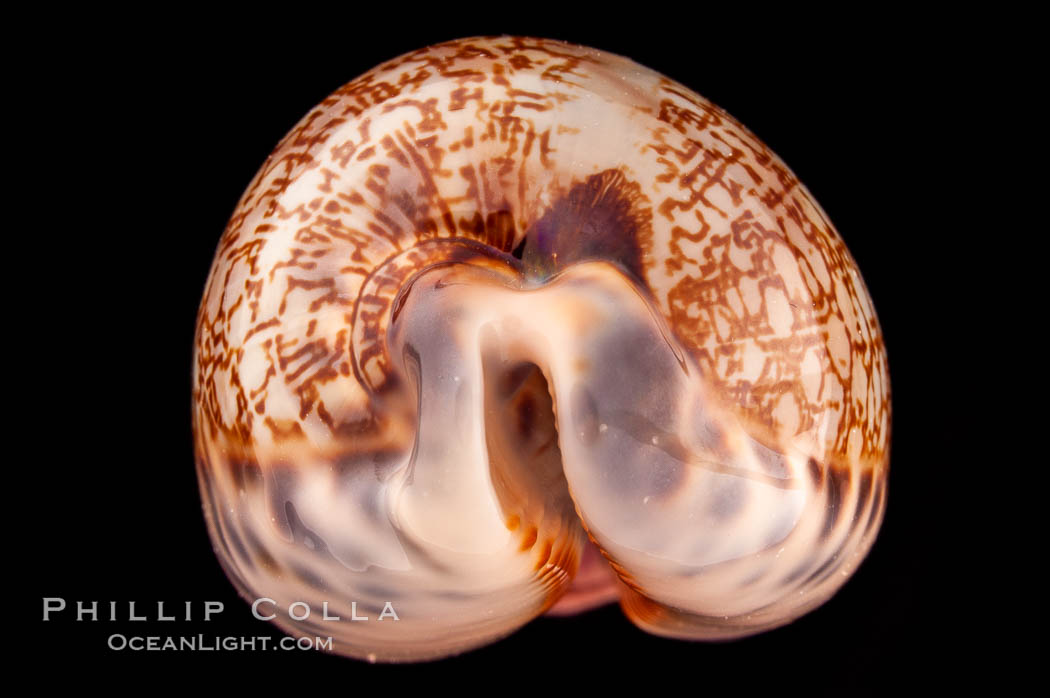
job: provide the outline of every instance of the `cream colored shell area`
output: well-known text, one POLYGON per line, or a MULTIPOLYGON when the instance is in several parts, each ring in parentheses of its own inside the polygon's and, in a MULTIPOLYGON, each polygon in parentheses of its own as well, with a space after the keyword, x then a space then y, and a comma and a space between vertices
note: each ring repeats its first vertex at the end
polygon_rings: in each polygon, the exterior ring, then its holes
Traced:
POLYGON ((651 204, 653 242, 643 268, 655 301, 685 345, 696 353, 707 378, 736 410, 775 434, 812 441, 818 462, 869 466, 883 461, 888 430, 886 365, 874 313, 854 263, 824 215, 783 164, 745 129, 694 93, 624 58, 556 42, 504 38, 466 40, 409 54, 347 85, 309 114, 277 148, 242 199, 224 237, 202 306, 200 352, 206 366, 197 384, 217 425, 249 432, 256 449, 272 444, 275 424, 284 431, 296 424, 312 444, 328 446, 338 425, 367 417, 368 397, 353 374, 341 369, 348 350, 348 317, 367 277, 389 258, 430 237, 472 237, 461 222, 510 210, 519 239, 563 191, 594 173, 617 168, 640 187, 651 204), (234 370, 240 389, 230 390, 234 370))

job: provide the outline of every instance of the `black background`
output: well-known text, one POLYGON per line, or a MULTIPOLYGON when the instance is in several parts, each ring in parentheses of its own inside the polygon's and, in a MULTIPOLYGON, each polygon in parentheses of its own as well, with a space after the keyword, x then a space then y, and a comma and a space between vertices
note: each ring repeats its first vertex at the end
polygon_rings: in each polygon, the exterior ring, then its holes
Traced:
POLYGON ((210 670, 240 677, 352 677, 346 688, 388 687, 402 682, 466 680, 499 690, 507 681, 540 691, 566 678, 663 681, 684 677, 699 691, 715 680, 730 680, 743 689, 768 679, 793 689, 856 693, 909 676, 940 682, 948 677, 931 662, 931 650, 958 639, 956 629, 939 621, 946 608, 941 505, 945 464, 969 468, 956 436, 972 427, 949 408, 963 357, 941 349, 958 325, 957 246, 944 244, 951 227, 944 212, 954 192, 952 164, 943 158, 957 136, 953 113, 971 92, 959 79, 980 80, 978 47, 940 41, 944 26, 867 17, 754 17, 742 9, 724 19, 699 12, 648 22, 625 16, 467 19, 408 13, 379 24, 356 16, 273 17, 206 30, 192 17, 156 17, 130 32, 114 17, 87 16, 46 34, 32 55, 34 106, 15 115, 43 126, 41 138, 26 138, 46 201, 34 208, 23 238, 49 266, 24 291, 44 313, 45 327, 15 372, 35 386, 18 403, 32 430, 33 462, 21 491, 33 505, 32 528, 23 533, 31 590, 20 605, 33 638, 25 649, 64 669, 45 681, 67 674, 125 682, 210 670), (201 512, 190 435, 190 368, 195 315, 218 237, 244 188, 275 144, 311 107, 342 84, 390 57, 436 41, 496 32, 561 38, 628 56, 702 93, 744 123, 785 160, 830 215, 859 264, 878 311, 888 349, 894 410, 889 505, 880 537, 858 572, 830 602, 786 628, 730 644, 693 644, 660 639, 637 631, 614 606, 574 619, 539 619, 504 641, 449 661, 413 666, 373 666, 315 652, 118 652, 106 648, 108 635, 281 635, 270 625, 253 619, 214 559, 201 512), (227 610, 213 622, 74 622, 69 611, 47 624, 40 620, 44 596, 87 601, 134 601, 152 617, 158 600, 177 607, 192 599, 197 619, 205 599, 223 601, 227 610))

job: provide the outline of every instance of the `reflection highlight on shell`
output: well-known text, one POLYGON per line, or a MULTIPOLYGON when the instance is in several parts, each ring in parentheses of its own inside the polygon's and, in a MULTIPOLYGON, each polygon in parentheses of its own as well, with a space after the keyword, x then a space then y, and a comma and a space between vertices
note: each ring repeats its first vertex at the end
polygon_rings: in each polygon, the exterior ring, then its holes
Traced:
POLYGON ((877 534, 885 503, 889 422, 888 375, 878 321, 856 265, 827 217, 786 166, 738 122, 691 90, 620 56, 551 40, 503 37, 465 39, 419 50, 392 60, 344 86, 310 112, 279 144, 243 195, 220 241, 199 313, 194 368, 194 427, 197 468, 209 531, 223 567, 244 598, 271 598, 278 625, 291 634, 333 636, 335 652, 375 661, 418 661, 448 656, 495 641, 545 612, 576 613, 617 599, 632 622, 652 633, 686 639, 722 639, 752 634, 788 623, 828 599, 857 568, 877 534), (315 610, 301 621, 286 612, 297 601, 315 610), (340 623, 322 622, 319 611, 324 603, 340 623), (398 615, 378 620, 388 603, 398 615))

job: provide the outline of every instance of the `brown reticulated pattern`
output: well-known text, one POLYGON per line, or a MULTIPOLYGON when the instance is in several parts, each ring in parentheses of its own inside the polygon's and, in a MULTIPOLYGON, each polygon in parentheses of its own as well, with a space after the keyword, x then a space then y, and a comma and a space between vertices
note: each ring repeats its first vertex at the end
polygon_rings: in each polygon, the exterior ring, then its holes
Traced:
MULTIPOLYGON (((542 279, 577 261, 602 256, 642 282, 681 343, 692 352, 714 393, 770 440, 810 432, 821 443, 828 466, 880 467, 884 463, 889 427, 887 367, 878 322, 855 264, 832 224, 787 167, 745 128, 696 93, 615 56, 552 41, 505 37, 456 41, 404 55, 340 88, 305 117, 280 143, 245 192, 223 234, 199 314, 195 363, 195 417, 199 434, 231 452, 306 439, 316 444, 352 440, 381 448, 388 426, 370 408, 370 396, 385 390, 391 375, 384 337, 398 289, 415 271, 453 255, 492 257, 542 279)), ((250 109, 266 109, 265 96, 250 109)))

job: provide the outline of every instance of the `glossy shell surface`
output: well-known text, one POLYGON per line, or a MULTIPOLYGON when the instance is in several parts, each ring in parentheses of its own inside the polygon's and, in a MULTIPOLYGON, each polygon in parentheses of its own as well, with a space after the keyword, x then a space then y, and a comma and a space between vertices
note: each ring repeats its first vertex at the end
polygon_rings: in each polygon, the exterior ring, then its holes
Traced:
POLYGON ((386 63, 342 87, 303 118, 277 147, 248 187, 221 238, 199 313, 194 366, 194 421, 197 467, 209 530, 223 567, 246 599, 271 598, 277 622, 290 633, 335 637, 335 652, 375 661, 414 661, 450 655, 499 639, 550 608, 571 588, 582 558, 605 569, 627 615, 645 630, 675 637, 713 639, 750 634, 788 622, 828 599, 857 567, 876 535, 884 508, 889 426, 888 374, 877 318, 858 269, 832 224, 791 171, 741 124, 694 92, 625 58, 557 41, 506 37, 465 39, 415 51, 386 63), (311 606, 311 618, 295 619, 286 610, 297 601, 311 606))

